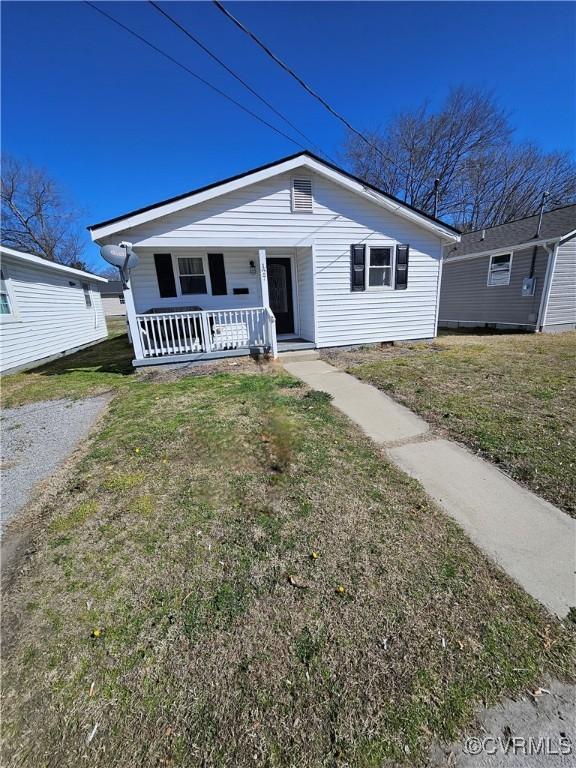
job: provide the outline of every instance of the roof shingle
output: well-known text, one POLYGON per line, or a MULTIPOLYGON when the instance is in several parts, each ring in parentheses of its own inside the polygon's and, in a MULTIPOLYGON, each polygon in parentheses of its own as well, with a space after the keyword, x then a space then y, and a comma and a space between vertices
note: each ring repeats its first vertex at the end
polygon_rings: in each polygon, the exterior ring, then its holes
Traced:
POLYGON ((510 248, 538 240, 554 239, 568 234, 576 229, 576 203, 543 213, 540 235, 536 238, 539 214, 534 215, 494 227, 463 234, 460 242, 449 248, 448 259, 460 256, 497 250, 501 248, 510 248))

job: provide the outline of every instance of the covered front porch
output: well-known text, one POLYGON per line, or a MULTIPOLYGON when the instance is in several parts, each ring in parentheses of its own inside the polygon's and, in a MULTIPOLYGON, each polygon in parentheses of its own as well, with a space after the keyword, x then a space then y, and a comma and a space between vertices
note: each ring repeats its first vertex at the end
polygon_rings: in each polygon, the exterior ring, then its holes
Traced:
POLYGON ((222 249, 176 248, 169 252, 155 253, 147 249, 136 249, 141 262, 132 271, 124 292, 130 336, 134 349, 134 366, 198 361, 251 354, 267 354, 274 358, 284 351, 314 348, 312 248, 278 249, 257 248, 253 249, 227 247, 222 249))

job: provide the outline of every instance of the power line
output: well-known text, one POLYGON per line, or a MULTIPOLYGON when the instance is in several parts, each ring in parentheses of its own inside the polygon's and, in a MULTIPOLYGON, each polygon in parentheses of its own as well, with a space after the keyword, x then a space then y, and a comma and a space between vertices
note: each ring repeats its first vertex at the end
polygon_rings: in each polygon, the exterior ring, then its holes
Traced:
POLYGON ((84 0, 84 3, 99 13, 161 55, 185 71, 193 77, 255 119, 305 151, 306 147, 283 131, 267 121, 236 100, 201 76, 196 73, 142 36, 88 0, 84 0))
POLYGON ((194 35, 153 0, 149 0, 149 4, 182 32, 208 55, 221 66, 257 98, 301 136, 313 147, 320 153, 330 157, 325 153, 304 133, 281 112, 277 109, 265 98, 260 94, 248 83, 194 35))
POLYGON ((252 39, 260 48, 305 89, 308 93, 322 104, 328 111, 368 145, 370 147, 379 154, 382 159, 395 165, 397 169, 407 176, 408 180, 415 178, 406 170, 390 157, 385 155, 378 146, 372 143, 364 134, 359 131, 343 116, 330 106, 331 105, 312 89, 305 81, 277 56, 273 53, 269 47, 231 13, 229 12, 219 0, 212 0, 214 5, 231 21, 242 31, 252 39))

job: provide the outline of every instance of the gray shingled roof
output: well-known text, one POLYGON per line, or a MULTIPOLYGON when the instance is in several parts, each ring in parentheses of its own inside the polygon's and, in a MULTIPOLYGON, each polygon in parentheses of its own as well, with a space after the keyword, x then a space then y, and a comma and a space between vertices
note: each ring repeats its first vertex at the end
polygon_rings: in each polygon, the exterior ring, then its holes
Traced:
MULTIPOLYGON (((448 248, 447 258, 478 253, 516 246, 534 241, 538 224, 538 214, 486 229, 482 240, 482 230, 463 234, 460 243, 448 248)), ((576 230, 576 203, 550 211, 544 213, 538 240, 555 239, 576 230)))
POLYGON ((100 293, 105 296, 108 295, 117 295, 123 293, 122 282, 119 280, 109 280, 107 284, 103 284, 100 288, 100 293))

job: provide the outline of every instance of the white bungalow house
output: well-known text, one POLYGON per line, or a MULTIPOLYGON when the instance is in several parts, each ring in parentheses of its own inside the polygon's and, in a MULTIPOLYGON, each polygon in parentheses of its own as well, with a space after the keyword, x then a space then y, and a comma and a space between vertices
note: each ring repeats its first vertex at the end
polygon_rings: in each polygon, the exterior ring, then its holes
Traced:
POLYGON ((0 289, 0 373, 5 374, 37 366, 63 355, 69 354, 105 339, 108 334, 98 285, 107 283, 105 278, 0 245, 1 284, 0 289))
POLYGON ((251 348, 267 348, 274 356, 289 349, 318 348, 395 340, 430 338, 436 335, 443 246, 460 241, 456 229, 415 209, 312 154, 304 152, 87 228, 98 245, 130 243, 140 262, 130 272, 124 294, 136 366, 247 354, 251 348))

